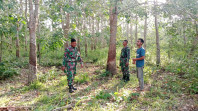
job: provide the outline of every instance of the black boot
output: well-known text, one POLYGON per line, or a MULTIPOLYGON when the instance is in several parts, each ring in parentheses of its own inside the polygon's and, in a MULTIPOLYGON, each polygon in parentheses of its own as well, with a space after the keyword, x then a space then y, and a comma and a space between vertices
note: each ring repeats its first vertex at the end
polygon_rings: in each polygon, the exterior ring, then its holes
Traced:
POLYGON ((130 81, 129 75, 127 78, 126 76, 126 81, 130 81))
POLYGON ((73 93, 74 91, 72 89, 72 85, 69 85, 69 93, 73 93))
POLYGON ((123 78, 119 79, 121 80, 125 80, 126 78, 123 74, 123 78))
POLYGON ((72 89, 75 90, 77 90, 77 88, 73 87, 73 86, 72 84, 72 89))

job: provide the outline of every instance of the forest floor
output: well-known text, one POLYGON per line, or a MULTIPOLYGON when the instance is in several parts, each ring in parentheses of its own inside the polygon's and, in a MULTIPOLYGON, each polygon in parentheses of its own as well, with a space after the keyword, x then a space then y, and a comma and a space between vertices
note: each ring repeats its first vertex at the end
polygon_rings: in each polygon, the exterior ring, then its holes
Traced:
POLYGON ((38 110, 36 111, 45 110, 94 110, 121 110, 125 111, 132 110, 179 110, 183 111, 198 110, 198 95, 196 94, 184 93, 180 91, 177 91, 177 88, 173 89, 173 87, 177 87, 177 85, 170 87, 169 83, 173 83, 178 79, 182 79, 171 73, 160 70, 151 73, 150 76, 145 78, 145 90, 141 92, 137 91, 138 82, 135 71, 131 71, 130 81, 126 83, 119 79, 123 76, 118 68, 118 74, 113 76, 107 76, 108 74, 102 67, 96 66, 92 64, 85 64, 85 68, 79 69, 75 81, 75 86, 79 89, 72 94, 68 93, 67 79, 64 73, 59 68, 53 67, 38 67, 38 76, 39 80, 32 84, 26 87, 28 69, 21 69, 21 74, 0 82, 0 107, 31 107, 32 110, 38 110))

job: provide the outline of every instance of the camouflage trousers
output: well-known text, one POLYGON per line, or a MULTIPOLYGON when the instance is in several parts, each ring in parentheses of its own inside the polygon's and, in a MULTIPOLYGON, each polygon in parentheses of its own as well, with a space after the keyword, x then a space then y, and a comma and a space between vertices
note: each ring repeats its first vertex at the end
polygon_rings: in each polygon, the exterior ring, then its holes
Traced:
POLYGON ((123 78, 127 79, 125 78, 129 77, 128 78, 130 77, 129 70, 129 66, 123 65, 122 64, 121 69, 123 74, 123 78))
POLYGON ((76 74, 76 67, 77 63, 75 62, 67 62, 66 65, 66 69, 67 77, 68 85, 72 85, 74 78, 76 74))

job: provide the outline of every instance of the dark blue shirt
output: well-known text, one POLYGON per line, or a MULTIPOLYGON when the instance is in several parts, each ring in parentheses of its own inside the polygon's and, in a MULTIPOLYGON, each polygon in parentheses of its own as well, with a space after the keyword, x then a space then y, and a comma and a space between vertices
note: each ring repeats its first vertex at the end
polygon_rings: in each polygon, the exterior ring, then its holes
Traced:
MULTIPOLYGON (((142 58, 140 57, 145 56, 145 50, 142 46, 141 48, 137 49, 136 54, 136 58, 142 58)), ((142 60, 137 60, 136 63, 136 67, 143 67, 144 65, 144 59, 142 60)))

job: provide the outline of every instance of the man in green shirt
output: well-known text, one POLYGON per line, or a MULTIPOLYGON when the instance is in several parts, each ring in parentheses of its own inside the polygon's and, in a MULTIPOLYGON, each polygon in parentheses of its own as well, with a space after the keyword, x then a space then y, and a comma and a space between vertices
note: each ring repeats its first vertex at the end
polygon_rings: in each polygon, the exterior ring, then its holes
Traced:
POLYGON ((78 60, 81 64, 81 67, 83 67, 83 62, 80 56, 80 54, 77 49, 76 46, 76 41, 75 39, 71 39, 71 47, 70 45, 67 49, 66 47, 63 60, 63 64, 62 69, 66 74, 67 72, 67 78, 68 82, 69 90, 70 93, 75 92, 72 90, 77 90, 77 89, 73 87, 73 81, 76 74, 76 70, 77 62, 78 60))

